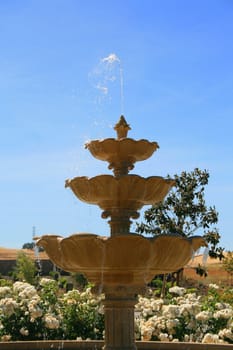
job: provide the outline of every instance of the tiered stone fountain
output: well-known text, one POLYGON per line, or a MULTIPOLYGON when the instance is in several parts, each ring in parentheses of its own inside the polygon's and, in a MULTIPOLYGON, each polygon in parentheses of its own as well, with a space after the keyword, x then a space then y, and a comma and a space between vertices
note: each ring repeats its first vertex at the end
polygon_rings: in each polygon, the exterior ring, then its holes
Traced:
POLYGON ((145 178, 135 175, 128 175, 129 171, 133 169, 136 162, 148 159, 158 148, 158 143, 145 140, 136 140, 126 137, 130 127, 122 115, 115 127, 117 138, 109 138, 102 140, 94 140, 87 143, 86 147, 96 159, 109 162, 109 169, 113 169, 114 175, 100 175, 92 178, 84 177, 78 177, 66 181, 66 186, 70 188, 79 199, 87 203, 98 205, 103 211, 102 218, 110 218, 110 237, 103 237, 93 234, 82 233, 72 235, 68 238, 52 235, 45 235, 38 239, 37 244, 43 247, 52 261, 63 270, 73 272, 81 272, 85 274, 88 280, 94 284, 96 290, 105 293, 104 307, 105 313, 105 350, 132 350, 136 349, 134 337, 134 307, 137 301, 137 294, 142 293, 146 285, 157 274, 169 273, 181 268, 189 261, 194 251, 205 244, 203 238, 199 237, 185 238, 178 235, 162 235, 149 239, 134 233, 130 233, 130 218, 136 219, 139 215, 137 211, 145 205, 151 205, 162 201, 171 187, 175 184, 173 180, 169 180, 156 176, 145 178))

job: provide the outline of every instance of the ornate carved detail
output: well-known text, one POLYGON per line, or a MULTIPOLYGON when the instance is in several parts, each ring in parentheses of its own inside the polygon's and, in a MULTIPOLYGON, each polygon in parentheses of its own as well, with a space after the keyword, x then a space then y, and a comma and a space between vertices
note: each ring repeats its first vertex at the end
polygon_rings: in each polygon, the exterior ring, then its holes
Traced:
POLYGON ((129 130, 131 130, 131 128, 130 126, 126 121, 123 115, 122 115, 119 120, 114 127, 114 131, 115 129, 117 133, 117 138, 119 139, 123 138, 126 138, 129 130))
POLYGON ((109 170, 113 169, 113 172, 116 177, 126 176, 134 167, 134 162, 145 160, 149 158, 159 147, 158 142, 151 142, 147 140, 143 139, 139 140, 135 140, 127 137, 127 132, 131 129, 129 125, 123 116, 121 116, 120 119, 114 128, 117 133, 117 139, 109 138, 101 140, 93 140, 86 143, 85 146, 91 153, 94 157, 100 160, 109 162, 109 170))
POLYGON ((133 170, 134 167, 133 162, 127 161, 123 162, 113 162, 109 164, 108 169, 113 169, 114 176, 116 177, 120 177, 128 174, 129 172, 129 171, 133 170))

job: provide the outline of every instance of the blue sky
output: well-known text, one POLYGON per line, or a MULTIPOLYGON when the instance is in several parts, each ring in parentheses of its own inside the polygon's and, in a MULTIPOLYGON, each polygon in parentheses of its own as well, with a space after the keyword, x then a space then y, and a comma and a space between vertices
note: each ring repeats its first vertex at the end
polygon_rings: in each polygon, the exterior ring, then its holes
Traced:
POLYGON ((159 143, 160 148, 149 160, 136 164, 133 172, 143 176, 177 174, 184 170, 190 171, 197 167, 208 170, 211 174, 206 193, 207 205, 215 205, 219 213, 218 227, 222 237, 221 245, 233 251, 232 228, 232 207, 233 189, 232 180, 233 160, 232 122, 233 110, 233 2, 229 0, 184 1, 180 0, 121 0, 117 1, 91 0, 34 0, 0 0, 0 158, 1 162, 0 185, 0 202, 1 222, 0 247, 19 247, 32 240, 32 227, 36 226, 36 235, 51 233, 66 236, 76 232, 88 232, 106 235, 109 231, 108 224, 101 217, 100 209, 78 201, 69 190, 64 188, 65 179, 77 176, 93 176, 103 173, 110 173, 106 163, 93 159, 83 145, 87 140, 116 136, 112 128, 122 112, 131 126, 129 137, 137 139, 145 138, 159 143), (110 65, 102 60, 114 53, 118 59, 110 65), (120 68, 123 72, 121 81, 120 68))

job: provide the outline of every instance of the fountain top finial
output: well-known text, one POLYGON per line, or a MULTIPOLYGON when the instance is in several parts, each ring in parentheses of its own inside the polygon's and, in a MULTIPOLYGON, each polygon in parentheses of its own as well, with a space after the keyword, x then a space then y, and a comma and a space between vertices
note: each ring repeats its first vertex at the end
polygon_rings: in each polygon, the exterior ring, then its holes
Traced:
POLYGON ((117 137, 118 139, 125 138, 126 138, 129 130, 131 130, 131 128, 130 126, 126 121, 123 115, 121 115, 119 120, 114 127, 114 131, 115 129, 117 133, 117 137))

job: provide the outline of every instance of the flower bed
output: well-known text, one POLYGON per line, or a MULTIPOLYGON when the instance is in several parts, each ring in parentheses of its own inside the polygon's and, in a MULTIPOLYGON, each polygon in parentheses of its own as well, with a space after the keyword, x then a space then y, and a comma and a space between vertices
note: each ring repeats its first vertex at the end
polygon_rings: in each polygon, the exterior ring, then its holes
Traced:
POLYGON ((98 340, 103 338, 104 321, 103 311, 101 305, 101 300, 103 296, 93 296, 88 287, 83 293, 77 290, 73 290, 65 293, 60 290, 56 281, 43 278, 37 288, 27 283, 21 282, 16 282, 11 286, 6 286, 0 287, 0 337, 1 341, 20 340, 43 340, 66 339, 94 339, 98 340))
POLYGON ((226 290, 222 295, 218 286, 213 284, 209 286, 209 290, 206 296, 199 296, 193 291, 191 292, 183 288, 177 287, 170 288, 168 297, 164 299, 157 299, 152 296, 147 298, 143 297, 139 297, 139 302, 136 307, 136 321, 137 337, 143 341, 160 340, 160 341, 214 343, 233 343, 233 309, 231 303, 224 301, 230 299, 227 294, 233 291, 226 290))
MULTIPOLYGON (((103 295, 93 296, 89 287, 83 293, 75 289, 71 291, 65 292, 59 288, 57 281, 42 278, 38 286, 36 287, 24 282, 7 283, 2 280, 0 288, 0 342, 10 341, 55 340, 103 340, 104 334, 103 295)), ((217 285, 210 285, 207 295, 203 296, 197 295, 195 290, 189 290, 178 287, 172 287, 164 299, 157 298, 152 290, 148 290, 147 296, 140 296, 135 309, 135 321, 136 339, 141 341, 182 342, 196 343, 233 344, 233 291, 229 289, 222 290, 217 285)))

